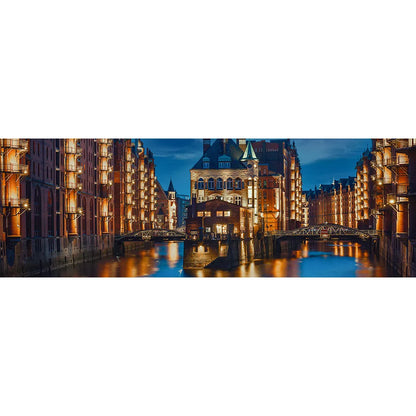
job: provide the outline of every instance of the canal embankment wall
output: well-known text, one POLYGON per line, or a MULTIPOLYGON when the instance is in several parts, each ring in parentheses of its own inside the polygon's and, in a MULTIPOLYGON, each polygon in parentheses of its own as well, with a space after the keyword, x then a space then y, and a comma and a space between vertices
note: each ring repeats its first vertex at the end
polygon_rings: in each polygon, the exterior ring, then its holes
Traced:
POLYGON ((416 242, 405 238, 401 238, 393 235, 385 234, 379 237, 377 251, 378 256, 390 267, 401 276, 406 277, 416 277, 416 242))
POLYGON ((49 274, 54 271, 77 264, 96 260, 113 255, 114 251, 114 239, 109 235, 104 236, 86 236, 79 238, 63 238, 59 239, 43 238, 29 240, 23 239, 10 248, 10 252, 2 260, 0 267, 0 276, 16 276, 14 277, 36 276, 45 273, 49 274))
POLYGON ((43 273, 50 274, 54 271, 73 266, 77 264, 90 262, 117 255, 121 255, 147 246, 151 247, 153 243, 145 241, 134 241, 124 242, 120 245, 115 244, 114 238, 109 236, 89 236, 80 238, 68 239, 61 239, 58 246, 54 238, 53 243, 51 239, 43 238, 37 239, 34 245, 32 241, 21 240, 11 248, 12 252, 2 258, 0 265, 0 276, 12 276, 19 277, 43 275, 43 273))

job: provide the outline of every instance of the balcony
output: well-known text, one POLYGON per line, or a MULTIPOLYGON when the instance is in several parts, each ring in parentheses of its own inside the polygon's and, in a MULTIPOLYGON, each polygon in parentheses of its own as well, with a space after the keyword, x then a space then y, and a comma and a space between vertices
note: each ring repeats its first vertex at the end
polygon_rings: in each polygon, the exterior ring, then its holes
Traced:
POLYGON ((28 165, 21 164, 7 163, 6 164, 2 164, 0 167, 0 172, 2 172, 12 174, 16 173, 17 174, 24 175, 28 175, 29 173, 29 169, 28 165))
POLYGON ((65 151, 67 154, 71 154, 79 156, 81 156, 82 152, 82 150, 79 146, 71 144, 66 143, 65 147, 65 151))
POLYGON ((81 164, 68 163, 66 168, 67 172, 73 172, 78 174, 82 174, 82 168, 81 164))
POLYGON ((409 147, 409 139, 388 139, 389 143, 395 147, 397 149, 405 148, 409 147))
POLYGON ((82 207, 77 207, 79 208, 73 207, 68 207, 66 212, 68 213, 66 214, 71 214, 82 215, 83 212, 82 207))
POLYGON ((80 181, 68 180, 66 186, 69 190, 70 189, 82 190, 82 182, 80 181))
POLYGON ((390 159, 385 159, 385 165, 389 167, 392 166, 399 166, 408 165, 408 158, 404 156, 400 156, 400 155, 390 159))
POLYGON ((397 184, 396 187, 396 192, 398 196, 404 196, 408 194, 408 185, 404 184, 397 184))
POLYGON ((12 199, 3 200, 2 203, 4 208, 18 208, 25 209, 25 210, 29 209, 29 200, 27 199, 21 198, 23 199, 17 198, 10 198, 12 199))
POLYGON ((29 141, 26 139, 3 139, 2 147, 7 148, 15 149, 19 149, 23 151, 27 151, 29 148, 29 141))
POLYGON ((105 172, 109 171, 109 167, 108 164, 105 163, 104 165, 104 163, 100 165, 100 170, 105 172))

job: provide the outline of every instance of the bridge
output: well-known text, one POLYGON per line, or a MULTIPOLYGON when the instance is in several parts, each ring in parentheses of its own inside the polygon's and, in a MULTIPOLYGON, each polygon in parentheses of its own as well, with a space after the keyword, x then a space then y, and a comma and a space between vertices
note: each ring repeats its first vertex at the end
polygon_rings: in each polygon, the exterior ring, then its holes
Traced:
POLYGON ((367 240, 377 238, 377 230, 361 230, 336 224, 332 224, 324 223, 326 224, 312 225, 307 227, 303 227, 295 230, 279 231, 273 233, 274 236, 284 239, 296 238, 309 239, 320 239, 324 240, 329 239, 354 239, 367 240))
POLYGON ((116 237, 115 239, 117 242, 132 241, 165 241, 186 240, 186 234, 175 230, 170 230, 154 229, 152 230, 144 230, 121 235, 116 237))

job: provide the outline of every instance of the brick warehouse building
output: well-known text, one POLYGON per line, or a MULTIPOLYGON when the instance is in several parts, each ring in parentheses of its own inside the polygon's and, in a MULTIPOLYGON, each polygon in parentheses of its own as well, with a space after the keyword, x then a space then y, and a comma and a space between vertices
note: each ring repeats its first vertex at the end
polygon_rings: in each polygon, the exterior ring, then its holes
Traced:
POLYGON ((254 228, 268 232, 297 228, 301 225, 302 185, 299 160, 296 149, 288 140, 248 141, 244 139, 217 139, 212 144, 210 139, 203 139, 203 155, 191 170, 191 196, 198 203, 213 199, 221 199, 250 209, 253 217, 252 222, 254 228))
POLYGON ((153 228, 155 219, 154 182, 155 178, 153 157, 148 149, 146 155, 140 140, 123 139, 0 139, 1 204, 0 239, 0 274, 23 274, 31 270, 53 269, 61 264, 81 261, 85 258, 92 258, 111 253, 115 234, 135 230, 153 228), (114 164, 115 154, 118 162, 114 164))
POLYGON ((383 257, 404 276, 416 276, 416 139, 373 139, 372 166, 375 172, 373 197, 374 208, 372 215, 375 220, 377 230, 380 236, 380 251, 383 257))
POLYGON ((318 189, 306 193, 308 201, 308 207, 309 225, 314 225, 326 223, 337 224, 353 228, 356 228, 355 182, 355 177, 349 177, 334 181, 331 185, 320 185, 318 189))
POLYGON ((378 252, 397 272, 404 276, 416 276, 416 139, 373 139, 372 151, 366 150, 356 165, 356 177, 338 181, 331 185, 321 185, 319 189, 312 191, 305 192, 309 217, 309 224, 320 224, 324 222, 340 224, 355 228, 376 230, 379 237, 378 252))

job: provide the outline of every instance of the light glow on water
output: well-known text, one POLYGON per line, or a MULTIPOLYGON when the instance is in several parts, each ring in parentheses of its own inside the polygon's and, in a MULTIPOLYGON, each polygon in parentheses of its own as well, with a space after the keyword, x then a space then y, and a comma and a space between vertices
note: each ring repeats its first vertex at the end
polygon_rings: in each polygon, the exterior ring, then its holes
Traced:
POLYGON ((89 263, 79 264, 71 268, 53 272, 53 276, 64 276, 85 277, 89 276, 108 277, 371 277, 394 276, 392 272, 386 269, 374 255, 357 243, 338 241, 306 241, 298 249, 278 258, 255 260, 230 270, 216 270, 212 269, 192 270, 183 270, 183 258, 184 242, 163 242, 128 253, 124 256, 108 258, 89 263))

